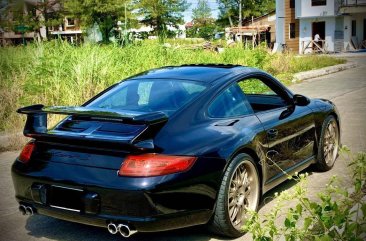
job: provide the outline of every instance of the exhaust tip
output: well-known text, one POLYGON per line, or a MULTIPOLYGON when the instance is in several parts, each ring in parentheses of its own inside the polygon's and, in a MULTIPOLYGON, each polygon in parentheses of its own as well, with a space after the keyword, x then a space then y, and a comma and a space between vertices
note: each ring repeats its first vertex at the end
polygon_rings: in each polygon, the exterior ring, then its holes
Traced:
POLYGON ((128 225, 120 224, 118 227, 119 232, 122 236, 126 238, 129 237, 137 232, 136 230, 131 230, 129 226, 128 225))
POLYGON ((128 226, 121 224, 118 226, 119 232, 123 237, 129 237, 130 235, 130 230, 128 226))
POLYGON ((19 208, 18 208, 22 215, 26 215, 26 207, 24 205, 20 205, 19 208))
POLYGON ((31 207, 26 207, 26 214, 31 216, 32 215, 34 214, 33 208, 31 207))
POLYGON ((108 231, 112 234, 117 234, 118 230, 118 227, 113 223, 109 223, 107 226, 108 231))

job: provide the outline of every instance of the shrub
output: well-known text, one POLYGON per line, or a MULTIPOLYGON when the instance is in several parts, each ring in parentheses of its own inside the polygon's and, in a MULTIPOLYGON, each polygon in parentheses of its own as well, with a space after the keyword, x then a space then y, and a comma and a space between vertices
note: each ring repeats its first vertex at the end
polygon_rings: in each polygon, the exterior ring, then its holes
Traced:
MULTIPOLYGON (((297 184, 292 192, 286 191, 276 195, 276 204, 274 208, 261 219, 256 211, 248 214, 248 220, 244 226, 244 230, 252 234, 254 240, 256 241, 284 239, 289 240, 328 241, 336 240, 343 241, 347 240, 358 241, 365 240, 366 234, 366 186, 365 182, 366 178, 366 153, 361 152, 354 157, 350 163, 350 167, 353 174, 353 188, 349 189, 339 186, 336 176, 332 178, 324 191, 318 194, 319 200, 314 201, 307 198, 307 174, 297 174, 293 177, 287 176, 291 179, 295 180, 297 184), (282 225, 278 225, 280 217, 283 217, 282 225)), ((349 151, 345 148, 343 151, 350 157, 349 151)))

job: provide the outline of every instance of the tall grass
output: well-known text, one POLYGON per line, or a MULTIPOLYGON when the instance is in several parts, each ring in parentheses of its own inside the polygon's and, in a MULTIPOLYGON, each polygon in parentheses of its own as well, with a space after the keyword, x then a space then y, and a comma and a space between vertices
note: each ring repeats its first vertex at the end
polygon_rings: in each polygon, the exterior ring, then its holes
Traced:
POLYGON ((235 48, 228 48, 221 54, 204 50, 189 50, 172 47, 166 48, 153 41, 146 41, 123 48, 111 45, 104 46, 92 45, 73 46, 63 42, 55 41, 41 44, 35 44, 24 47, 0 48, 0 131, 19 130, 23 124, 23 120, 14 112, 18 107, 31 104, 40 103, 47 105, 79 105, 112 84, 127 77, 149 69, 169 65, 177 65, 195 63, 215 63, 238 64, 256 67, 266 70, 275 75, 285 77, 285 82, 291 79, 292 74, 299 71, 333 65, 342 61, 327 57, 311 57, 295 58, 291 55, 278 54, 274 55, 269 54, 265 48, 259 48, 251 50, 245 50, 239 47, 235 48))

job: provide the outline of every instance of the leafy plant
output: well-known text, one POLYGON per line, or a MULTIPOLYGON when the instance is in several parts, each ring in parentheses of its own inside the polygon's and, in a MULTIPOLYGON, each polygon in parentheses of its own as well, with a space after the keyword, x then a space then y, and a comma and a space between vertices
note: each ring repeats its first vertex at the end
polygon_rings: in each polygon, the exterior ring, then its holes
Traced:
POLYGON ((291 241, 296 240, 318 241, 345 240, 360 241, 365 240, 366 234, 366 173, 366 153, 362 152, 353 157, 347 148, 343 148, 343 153, 346 153, 351 160, 349 165, 353 173, 353 189, 350 190, 339 186, 339 180, 334 176, 330 181, 323 192, 318 193, 319 200, 312 200, 307 197, 307 173, 303 174, 296 174, 292 177, 287 174, 289 179, 294 179, 297 183, 293 191, 284 191, 279 194, 275 193, 276 199, 276 204, 273 209, 262 218, 255 212, 248 213, 248 220, 244 226, 244 230, 252 234, 254 240, 258 241, 262 241, 283 239, 291 241), (278 220, 282 220, 282 225, 278 225, 280 221, 278 220), (286 209, 290 203, 291 207, 286 209))

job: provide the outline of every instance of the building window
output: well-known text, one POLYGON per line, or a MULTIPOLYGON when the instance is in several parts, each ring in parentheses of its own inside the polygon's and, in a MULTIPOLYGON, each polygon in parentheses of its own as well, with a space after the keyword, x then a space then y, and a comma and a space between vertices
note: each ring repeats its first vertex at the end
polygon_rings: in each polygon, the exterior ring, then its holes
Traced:
POLYGON ((295 8, 295 0, 290 0, 290 8, 293 8, 291 9, 295 8))
POLYGON ((296 38, 295 25, 295 23, 290 23, 289 26, 289 38, 292 39, 296 38))
POLYGON ((326 0, 312 0, 311 3, 312 1, 312 6, 324 6, 328 3, 327 2, 326 0))
POLYGON ((75 26, 75 20, 71 18, 66 18, 66 26, 75 26))
POLYGON ((352 20, 351 25, 351 32, 353 37, 356 36, 356 20, 352 20))

